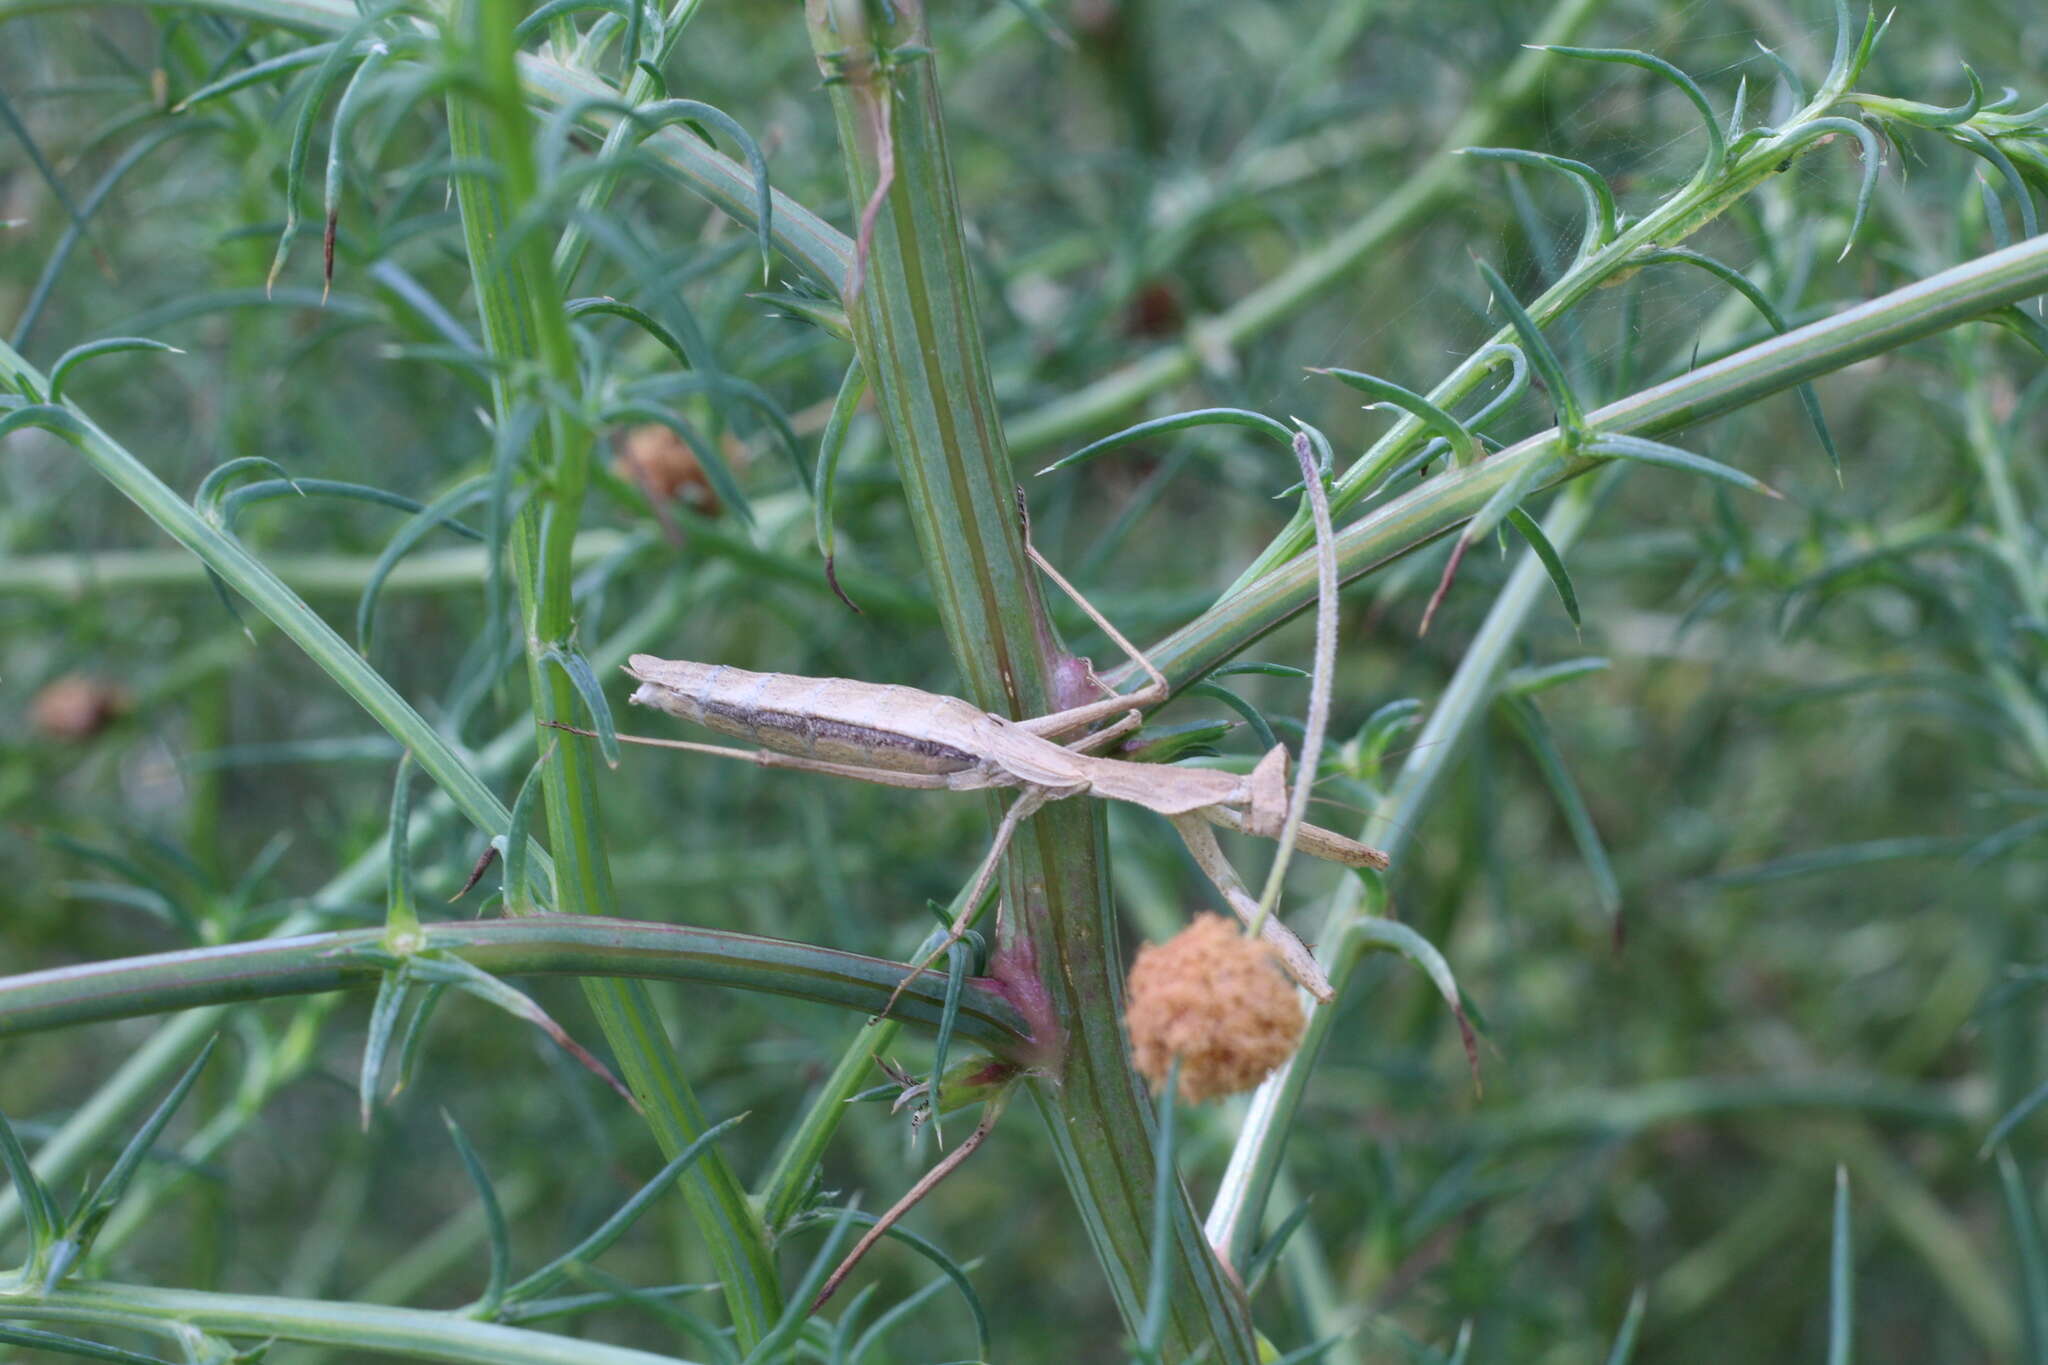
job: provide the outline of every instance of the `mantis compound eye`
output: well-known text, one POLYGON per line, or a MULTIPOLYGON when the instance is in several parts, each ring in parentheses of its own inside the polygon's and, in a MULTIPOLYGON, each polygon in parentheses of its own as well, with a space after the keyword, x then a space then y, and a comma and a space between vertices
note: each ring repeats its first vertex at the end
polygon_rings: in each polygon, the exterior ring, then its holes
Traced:
POLYGON ((1194 1103, 1251 1089, 1295 1053, 1306 1025, 1301 1004, 1274 951, 1262 941, 1248 938, 1229 919, 1205 912, 1165 943, 1140 948, 1126 985, 1126 1018, 1134 1065, 1156 1091, 1164 1085, 1174 1057, 1180 1058, 1179 1086, 1182 1099, 1194 1103))

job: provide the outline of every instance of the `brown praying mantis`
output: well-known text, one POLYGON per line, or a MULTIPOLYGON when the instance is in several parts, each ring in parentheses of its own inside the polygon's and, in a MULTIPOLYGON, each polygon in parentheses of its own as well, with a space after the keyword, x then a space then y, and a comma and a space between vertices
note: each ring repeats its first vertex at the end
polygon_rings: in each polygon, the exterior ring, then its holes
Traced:
MULTIPOLYGON (((1048 802, 1088 795, 1139 805, 1169 818, 1199 866, 1238 916, 1270 944, 1295 980, 1323 1003, 1333 996, 1327 978, 1302 942, 1247 891, 1216 841, 1211 824, 1283 842, 1319 858, 1351 867, 1386 868, 1389 859, 1377 849, 1299 819, 1306 790, 1290 801, 1285 746, 1275 745, 1248 774, 1126 761, 1095 752, 1138 726, 1144 709, 1166 700, 1171 690, 1165 677, 1031 545, 1026 524, 1025 547, 1030 557, 1137 665, 1149 680, 1142 687, 1043 716, 1013 721, 956 698, 899 685, 748 671, 737 667, 634 655, 625 670, 640 683, 631 700, 761 747, 752 749, 621 735, 635 743, 738 758, 767 767, 815 772, 901 788, 962 791, 1014 789, 1019 793, 1003 814, 947 939, 913 966, 906 983, 964 935, 1018 826, 1048 802)), ((1328 672, 1321 637, 1333 629, 1334 564, 1319 603, 1319 667, 1328 672)), ((1322 490, 1301 437, 1296 444, 1318 503, 1322 490)), ((1311 740, 1320 744, 1320 725, 1311 725, 1311 740)), ((1326 505, 1317 520, 1327 528, 1326 505)))

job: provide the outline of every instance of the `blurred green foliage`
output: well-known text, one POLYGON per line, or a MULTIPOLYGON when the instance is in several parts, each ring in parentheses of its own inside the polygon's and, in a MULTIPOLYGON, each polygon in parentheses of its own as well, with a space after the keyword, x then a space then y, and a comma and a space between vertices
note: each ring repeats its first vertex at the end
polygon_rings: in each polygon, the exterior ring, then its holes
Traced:
MULTIPOLYGON (((1513 715, 1480 733, 1393 882, 1399 916, 1443 947, 1484 1026, 1484 1096, 1471 1093, 1453 1026, 1424 977, 1388 957, 1360 974, 1288 1150, 1307 1225, 1256 1304, 1266 1334, 1299 1345, 1333 1304, 1359 1326, 1350 1360, 1437 1360, 1469 1321, 1474 1362, 1598 1359, 1645 1289, 1638 1362, 1816 1359, 1825 1350, 1833 1168, 1850 1174, 1859 1361, 2048 1360, 2048 1294, 1985 1133, 2048 1076, 2038 978, 2048 891, 2048 495, 2040 355, 1976 326, 1821 381, 1841 482, 1792 398, 1777 398, 1690 435, 1689 444, 1786 492, 1776 504, 1651 469, 1621 482, 1570 559, 1586 628, 1546 603, 1523 640, 1520 662, 1611 661, 1533 701, 1614 868, 1616 919, 1513 715)), ((934 21, 982 317, 1005 407, 1022 418, 1159 347, 1195 346, 1203 371, 1158 410, 1226 404, 1303 417, 1355 451, 1389 421, 1303 366, 1352 366, 1424 390, 1493 328, 1469 252, 1498 264, 1525 298, 1571 260, 1579 228, 1568 184, 1478 161, 1428 220, 1244 345, 1207 347, 1208 319, 1393 195, 1542 20, 1534 5, 1078 2, 1036 8, 943 6, 934 21)), ((237 56, 286 50, 262 27, 202 14, 106 9, 9 21, 0 94, 89 220, 79 236, 14 135, 1 152, 0 320, 20 320, 62 259, 22 350, 45 365, 78 341, 139 333, 184 351, 101 357, 69 381, 72 394, 181 492, 241 455, 428 501, 489 467, 483 375, 460 351, 474 325, 439 116, 396 69, 363 87, 342 166, 333 292, 322 307, 315 201, 273 295, 264 296, 299 86, 261 86, 180 116, 167 111, 237 56)), ((7 973, 255 935, 383 838, 395 746, 273 630, 228 615, 202 575, 55 439, 11 437, 0 474, 0 966, 7 973), (71 735, 51 720, 48 688, 71 676, 111 689, 71 735)), ((952 690, 892 471, 869 417, 857 422, 837 478, 837 565, 858 617, 829 592, 777 423, 787 417, 809 462, 846 359, 842 343, 766 303, 751 234, 656 175, 633 175, 601 219, 573 295, 615 294, 689 323, 699 385, 625 322, 589 320, 590 363, 618 389, 670 404, 730 462, 752 512, 662 509, 619 477, 599 491, 579 638, 593 646, 663 591, 680 603, 655 653, 952 690)), ((544 1040, 454 998, 433 1023, 413 1083, 359 1133, 352 1085, 367 999, 252 1006, 226 1042, 319 1022, 318 1044, 230 1143, 190 1167, 166 1154, 141 1179, 162 1196, 107 1266, 137 1281, 448 1306, 481 1289, 483 1226, 437 1110, 456 1115, 499 1186, 524 1268, 568 1246, 660 1165, 643 1127, 544 1040)), ((908 955, 981 854, 981 804, 631 751, 603 787, 624 913, 908 955)), ((1140 642, 1204 608, 1285 521, 1275 460, 1246 432, 1210 427, 1028 485, 1037 544, 1140 642)), ((1794 324, 1986 250, 2026 229, 2011 185, 1933 133, 1892 143, 1868 225, 1838 264, 1860 169, 1852 139, 1808 157, 1695 241, 1751 274, 1794 324)), ((911 1222, 974 1270, 1006 1360, 1120 1360, 1121 1333, 1039 1134, 1015 1118, 911 1222)), ((760 140, 775 185, 851 231, 829 113, 790 8, 707 3, 667 65, 671 93, 717 104, 760 140)), ((763 997, 657 990, 708 1113, 751 1116, 722 1146, 751 1180, 846 1042, 844 1015, 763 997)), ((382 591, 369 658, 430 718, 479 748, 520 713, 515 682, 465 698, 485 599, 467 543, 437 531, 382 591)), ((1690 173, 1696 116, 1645 72, 1561 61, 1492 140, 1590 162, 1639 210, 1690 173)), ((1753 310, 1702 273, 1659 267, 1606 290, 1550 333, 1582 393, 1602 402, 1766 334, 1753 310)), ((1435 696, 1507 568, 1479 546, 1426 638, 1415 632, 1442 554, 1412 556, 1347 596, 1333 733, 1349 737, 1386 702, 1435 696)), ((1692 71, 1725 113, 1741 80, 1756 118, 1785 101, 1776 56, 1814 80, 1833 36, 1819 8, 1615 0, 1583 41, 1657 51, 1692 71)), ((1961 64, 2039 101, 2048 17, 2018 0, 1899 12, 1862 87, 1948 106, 1968 94, 1961 64)), ((247 507, 237 529, 343 631, 401 511, 285 497, 247 507)), ((35 1145, 158 1026, 140 1020, 8 1041, 0 1055, 0 1106, 35 1145)), ((1161 821, 1110 812, 1118 900, 1131 937, 1166 935, 1211 895, 1161 821)), ((826 1163, 827 1184, 884 1207, 931 1159, 876 1105, 848 1120, 826 1163)), ((709 1278, 680 1211, 665 1203, 604 1264, 634 1284, 709 1278)), ((967 1316, 940 1297, 890 1341, 891 1359, 953 1360, 973 1349, 967 1316)), ((454 826, 413 848, 423 907, 440 914, 482 847, 454 826)), ((1205 1192, 1230 1148, 1226 1114, 1182 1115, 1182 1169, 1205 1192)), ((2040 1118, 2006 1134, 2021 1199, 2045 1205, 2040 1118)), ((621 1308, 589 1320, 593 1336, 675 1349, 661 1319, 621 1308)), ((227 1055, 201 1081, 177 1134, 241 1101, 227 1055)), ((1276 722, 1300 711, 1300 682, 1235 679, 1276 722)), ((891 1248, 863 1270, 905 1293, 929 1267, 891 1248)), ((594 1032, 573 985, 531 988, 580 1037, 594 1032)), ((1300 623, 1254 653, 1306 663, 1300 623)), ((1077 614, 1055 610, 1085 653, 1114 657, 1077 614)), ((1300 904, 1338 874, 1299 869, 1300 904)), ((333 926, 380 921, 373 893, 333 926)), ((1549 421, 1535 393, 1516 432, 1549 421)), ((1232 714, 1194 699, 1174 719, 1232 714)))

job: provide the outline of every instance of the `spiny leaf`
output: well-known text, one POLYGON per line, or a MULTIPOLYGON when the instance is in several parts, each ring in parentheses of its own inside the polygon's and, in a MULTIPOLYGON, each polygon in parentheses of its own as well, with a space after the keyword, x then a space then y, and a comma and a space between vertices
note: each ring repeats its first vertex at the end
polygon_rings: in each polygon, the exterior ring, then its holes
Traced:
MULTIPOLYGON (((786 1348, 806 1319, 808 1307, 833 1267, 837 1264, 839 1247, 860 1216, 854 1206, 814 1211, 793 1222, 783 1236, 807 1226, 830 1221, 832 1228, 819 1252, 807 1266, 793 1291, 788 1295, 782 1314, 744 1359, 741 1365, 761 1365, 781 1359, 786 1348)), ((877 1221, 868 1215, 867 1223, 877 1221)))
POLYGON ((867 385, 857 356, 846 371, 821 435, 812 491, 814 532, 823 563, 827 582, 836 596, 858 615, 861 610, 840 586, 836 571, 836 552, 833 519, 835 505, 837 468, 867 385))
POLYGON ((1304 1223, 1313 1203, 1313 1196, 1302 1200, 1260 1244, 1247 1259, 1241 1274, 1248 1295, 1254 1295, 1289 1240, 1298 1228, 1304 1223))
POLYGON ((1949 129, 1973 119, 1985 103, 1983 85, 1974 70, 1965 62, 1963 69, 1970 88, 1969 96, 1959 105, 1946 108, 1899 98, 1853 93, 1845 97, 1845 102, 1861 105, 1884 118, 1897 120, 1919 128, 1934 130, 1949 129))
POLYGON ((751 525, 754 519, 751 506, 735 479, 729 466, 715 445, 707 440, 687 421, 666 406, 646 402, 626 402, 608 406, 602 415, 606 423, 651 422, 666 426, 677 435, 696 458, 721 501, 732 509, 741 520, 751 525))
POLYGON ((964 941, 955 941, 947 947, 947 982, 940 1020, 934 1042, 933 1058, 928 1092, 932 1127, 936 1145, 943 1147, 942 1126, 943 1107, 941 1090, 948 1054, 957 1023, 960 1002, 974 953, 971 945, 964 941))
POLYGON ((1484 449, 1469 429, 1455 417, 1423 396, 1396 384, 1365 373, 1347 369, 1311 367, 1310 373, 1326 375, 1407 412, 1421 421, 1450 445, 1454 453, 1454 463, 1462 467, 1473 464, 1484 458, 1484 449))
POLYGON ((1622 909, 1621 892, 1609 858, 1581 792, 1570 772, 1541 712, 1524 696, 1504 696, 1503 705, 1529 751, 1564 818, 1592 879, 1600 911, 1611 923, 1617 921, 1622 909))
POLYGON ((502 1304, 507 1308, 546 1292, 571 1273, 574 1267, 594 1261, 623 1236, 638 1220, 712 1144, 748 1116, 744 1113, 715 1124, 697 1137, 603 1222, 569 1250, 506 1289, 502 1304))
MULTIPOLYGON (((287 477, 274 480, 261 480, 232 490, 219 499, 223 528, 231 530, 243 509, 253 504, 290 496, 307 497, 329 497, 362 502, 417 514, 427 511, 427 505, 409 497, 372 486, 345 481, 287 477)), ((429 522, 429 528, 437 525, 460 537, 473 541, 484 541, 484 534, 451 516, 444 516, 429 522)))
POLYGON ((1529 360, 1548 387, 1567 449, 1574 446, 1585 430, 1583 408, 1570 384, 1562 364, 1534 322, 1496 271, 1482 259, 1477 265, 1495 300, 1506 313, 1529 360))
POLYGON ((377 1090, 395 1028, 409 990, 403 963, 384 972, 380 977, 378 991, 371 1008, 358 1080, 359 1122, 364 1133, 369 1131, 377 1090))
POLYGON ((1600 657, 1588 657, 1568 660, 1546 666, 1517 668, 1511 671, 1502 679, 1500 690, 1503 695, 1531 697, 1561 685, 1611 668, 1610 660, 1600 657))
POLYGON ((1185 688, 1185 695, 1207 697, 1220 701, 1243 717, 1252 730, 1262 753, 1269 752, 1278 742, 1273 729, 1261 712, 1249 702, 1231 690, 1212 682, 1204 681, 1185 688))
POLYGON ((1980 1146, 1978 1154, 1980 1159, 1986 1158, 2003 1144, 2009 1135, 2023 1122, 2048 1102, 2048 1082, 2044 1082, 2005 1112, 1993 1125, 1980 1146))
POLYGON ((463 481, 440 495, 413 515, 392 537, 373 563, 358 601, 355 624, 358 651, 367 656, 371 647, 371 628, 383 585, 403 557, 432 531, 443 524, 455 525, 454 514, 467 506, 483 501, 491 491, 488 477, 480 475, 463 481))
POLYGON ((364 94, 390 55, 390 48, 385 42, 373 40, 369 45, 367 54, 343 89, 331 125, 323 195, 322 298, 324 304, 331 287, 334 270, 334 254, 347 141, 364 94))
POLYGON ((1779 150, 1788 156, 1832 134, 1843 133, 1857 138, 1862 152, 1861 179, 1851 224, 1838 260, 1845 259, 1857 239, 1866 216, 1883 162, 1882 149, 1874 132, 1862 122, 1844 117, 1827 117, 1813 120, 1800 126, 1779 150))
MULTIPOLYGON (((884 1233, 922 1256, 940 1270, 957 1288, 973 1319, 977 1337, 977 1359, 994 1359, 986 1312, 965 1271, 955 1260, 935 1244, 897 1224, 884 1233)), ((801 1216, 791 1224, 790 1233, 832 1219, 838 1219, 841 1229, 852 1224, 871 1228, 879 1218, 851 1207, 814 1211, 801 1216)), ((808 1275, 802 1292, 792 1292, 790 1303, 799 1308, 810 1301, 823 1277, 822 1271, 814 1280, 808 1275)), ((837 1262, 836 1249, 838 1234, 836 1229, 834 1237, 813 1265, 813 1269, 828 1268, 837 1262)))
POLYGON ((0 1167, 4 1167, 16 1191, 30 1241, 30 1266, 40 1264, 46 1250, 59 1234, 60 1214, 49 1192, 36 1175, 31 1162, 4 1114, 0 1114, 0 1167))
POLYGON ((1505 521, 1520 534, 1546 570, 1575 629, 1582 628, 1578 599, 1570 576, 1562 558, 1538 523, 1518 506, 1506 514, 1505 521))
POLYGON ((614 720, 602 687, 587 659, 574 648, 557 647, 549 650, 542 660, 543 665, 550 662, 560 666, 573 685, 590 716, 599 741, 601 753, 608 767, 616 768, 620 760, 620 749, 614 720))
POLYGON ((1237 408, 1210 408, 1179 413, 1142 422, 1091 443, 1038 471, 1041 476, 1082 462, 1113 449, 1170 432, 1208 425, 1234 425, 1252 428, 1284 442, 1292 442, 1293 431, 1278 421, 1261 413, 1237 408))
POLYGON ((1961 144, 1997 168, 2005 180, 2016 203, 2022 224, 2022 236, 2029 238, 2039 235, 2040 227, 2027 182, 2021 172, 1996 142, 1975 129, 1965 126, 1952 131, 1951 136, 1961 144))
POLYGON ((439 1004, 450 988, 446 983, 433 983, 421 990, 398 1041, 398 1059, 390 1093, 395 1096, 406 1089, 414 1072, 430 1022, 439 1004))
POLYGON ((1552 170, 1569 176, 1580 189, 1586 212, 1586 223, 1578 255, 1582 260, 1619 236, 1619 213, 1611 190, 1605 178, 1592 166, 1573 159, 1516 148, 1500 147, 1468 147, 1460 150, 1462 155, 1552 170))
POLYGON ((42 1290, 46 1294, 61 1282, 73 1264, 88 1254, 100 1228, 124 1195, 165 1126, 183 1102, 219 1040, 211 1036, 163 1100, 126 1145, 108 1173, 73 1214, 46 1267, 42 1290))
POLYGON ((444 1109, 442 1116, 464 1167, 479 1195, 487 1230, 489 1253, 489 1267, 486 1285, 475 1310, 480 1317, 489 1318, 496 1315, 504 1298, 509 1272, 509 1236, 502 1208, 483 1164, 454 1116, 444 1109))
POLYGON ((415 979, 424 982, 446 982, 537 1027, 565 1052, 608 1085, 637 1110, 638 1102, 607 1066, 577 1042, 531 998, 508 983, 457 956, 439 954, 412 958, 407 966, 415 979))
POLYGON ((420 926, 413 895, 412 861, 409 843, 413 755, 408 751, 400 757, 395 774, 388 827, 387 908, 385 928, 387 941, 417 936, 420 926))
MULTIPOLYGON (((1740 272, 1713 258, 1687 248, 1654 248, 1632 257, 1646 264, 1675 263, 1690 265, 1708 272, 1742 294, 1764 317, 1775 333, 1781 335, 1788 330, 1786 322, 1776 307, 1758 287, 1740 272)), ((1809 382, 1797 386, 1796 392, 1825 451, 1839 484, 1842 478, 1840 456, 1822 413, 1816 391, 1809 382)))
POLYGON ((1644 1288, 1639 1287, 1632 1295, 1627 1312, 1607 1358, 1607 1365, 1628 1365, 1632 1358, 1646 1309, 1648 1296, 1644 1288))
POLYGON ((183 113, 203 103, 321 62, 337 45, 330 42, 300 47, 239 69, 230 75, 205 85, 189 94, 170 109, 173 114, 183 113))
POLYGON ((1371 947, 1397 952, 1424 970, 1452 1010, 1459 1030, 1476 1094, 1481 1091, 1476 1037, 1466 1011, 1459 987, 1448 963, 1437 948, 1416 931, 1396 921, 1367 917, 1347 925, 1345 933, 1355 935, 1371 947))
POLYGON ((1533 45, 1535 49, 1577 59, 1631 65, 1655 74, 1681 91, 1699 113, 1708 138, 1708 151, 1700 169, 1695 175, 1695 183, 1701 183, 1718 174, 1725 161, 1726 142, 1718 121, 1705 94, 1693 79, 1673 64, 1650 53, 1629 49, 1590 48, 1558 45, 1533 45))
MULTIPOLYGON (((612 112, 631 124, 642 138, 673 124, 707 124, 722 130, 739 145, 753 179, 756 241, 762 264, 762 282, 768 283, 773 249, 772 228, 773 195, 765 158, 756 140, 742 125, 716 106, 690 99, 664 99, 636 106, 610 96, 592 96, 570 101, 552 113, 539 141, 550 168, 557 163, 572 128, 592 113, 612 112)), ((529 23, 543 11, 538 11, 525 22, 529 23)))
POLYGON ((307 82, 303 103, 296 119, 286 161, 285 219, 265 283, 266 294, 273 289, 287 259, 299 225, 299 206, 315 123, 329 93, 350 67, 356 56, 357 46, 382 18, 381 13, 370 14, 357 23, 325 53, 307 82))
POLYGON ((1782 495, 1753 476, 1709 458, 1673 446, 1639 437, 1615 433, 1600 433, 1582 448, 1584 454, 1597 457, 1622 458, 1701 475, 1781 501, 1782 495))
POLYGON ((143 337, 122 336, 107 338, 77 346, 68 350, 53 364, 48 373, 49 397, 52 404, 61 400, 63 383, 69 371, 86 360, 107 354, 140 351, 152 351, 186 354, 181 348, 143 337))
POLYGON ((1885 862, 1957 856, 1967 850, 1968 841, 1946 836, 1906 836, 1807 851, 1744 868, 1716 874, 1704 880, 1708 885, 1726 887, 1754 885, 1885 862))
POLYGON ((52 1332, 20 1326, 0 1325, 0 1342, 94 1360, 115 1362, 119 1365, 173 1365, 162 1358, 52 1332))
POLYGON ((2001 1148, 1997 1155, 1999 1183, 2016 1249, 2019 1297, 2034 1341, 2048 1340, 2048 1239, 2044 1239, 2039 1213, 2018 1160, 2008 1148, 2001 1148))
POLYGON ((553 752, 552 738, 523 781, 511 810, 507 833, 503 837, 505 914, 515 916, 534 913, 536 907, 528 881, 531 843, 531 830, 536 802, 542 789, 540 777, 553 752))

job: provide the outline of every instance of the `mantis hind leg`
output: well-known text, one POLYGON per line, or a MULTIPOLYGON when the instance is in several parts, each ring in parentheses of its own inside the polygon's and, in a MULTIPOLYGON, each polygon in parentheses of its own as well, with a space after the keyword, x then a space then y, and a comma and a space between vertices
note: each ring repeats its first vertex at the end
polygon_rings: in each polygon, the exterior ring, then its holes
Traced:
POLYGON ((1003 854, 1021 823, 1050 801, 1076 793, 1063 789, 1027 786, 1001 817, 990 846, 962 903, 962 908, 950 928, 946 939, 912 964, 889 998, 879 1017, 887 1017, 906 986, 963 938, 999 866, 1003 854))

